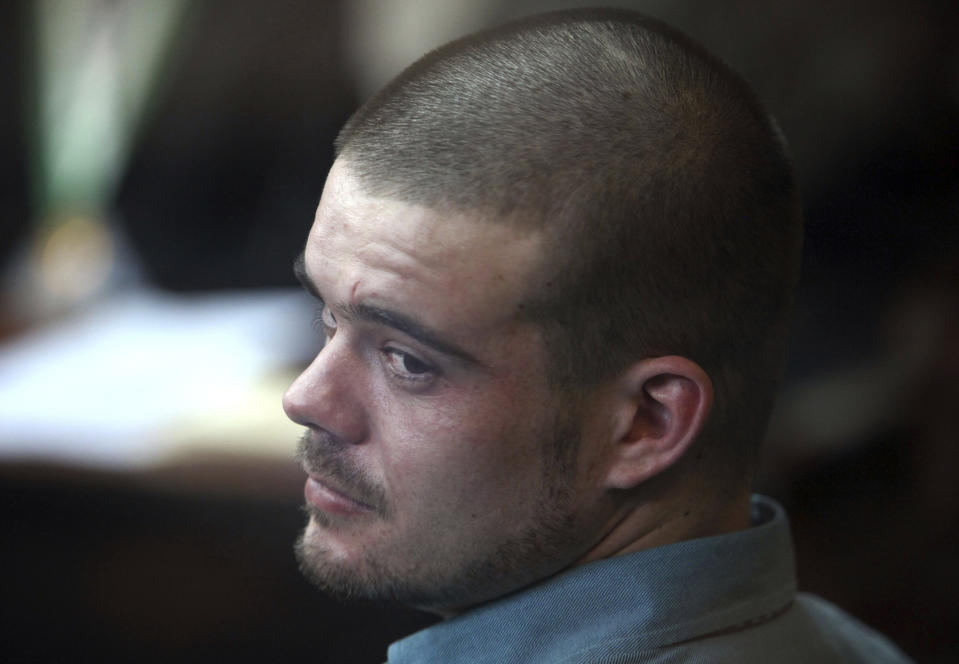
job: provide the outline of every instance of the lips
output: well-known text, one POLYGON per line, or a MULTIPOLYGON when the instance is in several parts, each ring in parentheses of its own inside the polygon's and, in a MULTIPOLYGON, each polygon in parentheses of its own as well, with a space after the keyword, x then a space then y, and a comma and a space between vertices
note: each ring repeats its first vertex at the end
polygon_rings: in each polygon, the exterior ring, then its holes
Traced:
POLYGON ((339 490, 334 488, 328 483, 311 473, 305 484, 304 493, 306 501, 316 508, 328 513, 347 515, 357 515, 372 512, 372 507, 351 497, 339 490))
POLYGON ((346 448, 324 429, 310 429, 305 431, 298 444, 296 458, 308 477, 304 490, 305 497, 309 507, 329 514, 356 515, 375 513, 383 517, 388 517, 387 500, 384 491, 364 473, 356 461, 346 454, 346 448))

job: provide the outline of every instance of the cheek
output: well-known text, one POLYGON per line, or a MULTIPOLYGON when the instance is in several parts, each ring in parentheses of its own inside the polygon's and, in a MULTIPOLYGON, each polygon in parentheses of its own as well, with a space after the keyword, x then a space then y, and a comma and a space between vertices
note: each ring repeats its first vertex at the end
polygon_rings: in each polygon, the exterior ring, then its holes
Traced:
POLYGON ((381 465, 388 488, 398 498, 405 496, 413 500, 443 501, 446 505, 467 504, 479 509, 491 509, 496 502, 513 499, 532 486, 541 476, 541 437, 530 415, 530 410, 514 393, 505 398, 501 394, 475 394, 466 399, 443 396, 418 402, 405 408, 390 407, 389 427, 381 432, 381 465))

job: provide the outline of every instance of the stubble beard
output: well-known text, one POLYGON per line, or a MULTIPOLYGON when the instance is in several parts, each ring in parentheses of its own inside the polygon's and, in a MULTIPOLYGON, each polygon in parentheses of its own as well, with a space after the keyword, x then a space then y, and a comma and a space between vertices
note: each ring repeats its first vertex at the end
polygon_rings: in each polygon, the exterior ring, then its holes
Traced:
MULTIPOLYGON (((544 450, 543 491, 527 524, 521 531, 496 543, 457 559, 425 558, 420 565, 399 569, 378 551, 364 551, 360 562, 346 563, 336 560, 317 533, 309 534, 310 522, 296 541, 295 551, 301 572, 322 591, 339 599, 352 600, 392 601, 438 613, 450 613, 514 591, 554 574, 571 563, 585 547, 584 531, 575 515, 570 485, 576 469, 575 459, 579 446, 578 430, 569 418, 563 417, 553 427, 544 450)), ((298 455, 322 464, 326 471, 345 481, 349 477, 351 490, 361 486, 362 499, 380 507, 379 518, 392 518, 380 491, 341 455, 337 455, 336 443, 319 442, 307 435, 301 441, 298 455)), ((309 505, 305 508, 310 520, 322 528, 334 528, 338 525, 324 512, 309 505)))

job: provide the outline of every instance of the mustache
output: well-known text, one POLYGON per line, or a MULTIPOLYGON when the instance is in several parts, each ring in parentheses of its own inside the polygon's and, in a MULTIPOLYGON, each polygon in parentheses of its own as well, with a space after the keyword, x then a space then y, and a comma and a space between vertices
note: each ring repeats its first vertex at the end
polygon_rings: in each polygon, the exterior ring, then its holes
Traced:
POLYGON ((307 429, 298 441, 295 457, 296 461, 305 467, 310 474, 315 474, 321 479, 325 477, 336 483, 338 489, 344 492, 353 499, 363 503, 382 515, 387 516, 387 504, 385 492, 348 456, 346 446, 325 430, 313 430, 307 429))

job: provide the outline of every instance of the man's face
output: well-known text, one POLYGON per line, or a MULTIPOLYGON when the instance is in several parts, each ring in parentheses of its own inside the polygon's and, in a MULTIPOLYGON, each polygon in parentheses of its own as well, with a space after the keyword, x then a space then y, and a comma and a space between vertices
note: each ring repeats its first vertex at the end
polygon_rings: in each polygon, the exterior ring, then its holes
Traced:
POLYGON ((585 524, 596 521, 584 506, 590 504, 589 461, 578 441, 601 432, 578 413, 588 411, 553 391, 546 380, 548 356, 537 326, 522 317, 522 304, 539 284, 542 235, 364 194, 339 161, 330 173, 305 250, 301 277, 323 303, 319 317, 327 345, 285 394, 284 407, 290 418, 308 428, 299 449, 308 476, 305 493, 310 520, 297 547, 302 569, 326 590, 349 595, 393 599, 447 613, 502 595, 554 573, 582 556, 596 536, 585 524), (573 450, 565 459, 557 450, 573 450))

